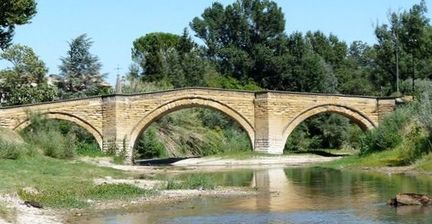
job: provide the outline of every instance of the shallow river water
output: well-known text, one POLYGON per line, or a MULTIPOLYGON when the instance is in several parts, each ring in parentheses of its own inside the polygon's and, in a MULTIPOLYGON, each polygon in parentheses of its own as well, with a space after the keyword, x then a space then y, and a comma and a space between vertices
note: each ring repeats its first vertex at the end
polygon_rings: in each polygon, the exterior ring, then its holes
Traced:
POLYGON ((120 223, 165 223, 169 224, 192 223, 276 223, 416 223, 432 223, 432 208, 427 208, 414 206, 393 208, 387 206, 385 202, 399 192, 411 192, 432 194, 432 176, 420 176, 390 175, 378 173, 352 172, 318 168, 293 167, 295 168, 282 168, 217 172, 204 174, 213 177, 221 183, 228 186, 247 186, 256 187, 259 193, 255 196, 226 198, 202 197, 182 202, 168 204, 161 206, 144 206, 141 210, 129 213, 119 212, 114 212, 81 219, 79 223, 105 223, 109 224, 120 223))

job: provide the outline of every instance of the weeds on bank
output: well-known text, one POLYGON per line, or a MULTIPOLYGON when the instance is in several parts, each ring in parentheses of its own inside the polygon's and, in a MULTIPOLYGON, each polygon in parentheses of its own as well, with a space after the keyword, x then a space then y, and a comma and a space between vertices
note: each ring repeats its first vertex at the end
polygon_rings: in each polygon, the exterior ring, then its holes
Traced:
POLYGON ((431 172, 432 170, 432 155, 431 153, 425 156, 414 164, 416 168, 420 170, 425 171, 431 172))
POLYGON ((185 178, 180 180, 176 179, 167 179, 166 190, 183 189, 192 189, 207 190, 211 190, 216 188, 217 186, 217 182, 211 177, 207 175, 203 174, 196 174, 185 177, 185 178))
POLYGON ((81 183, 81 187, 77 188, 72 188, 68 187, 64 189, 51 188, 43 190, 37 193, 29 193, 22 190, 18 191, 18 195, 24 200, 32 201, 36 201, 46 206, 57 208, 81 208, 88 207, 92 201, 109 200, 124 200, 141 197, 146 197, 157 194, 155 190, 147 190, 128 184, 107 184, 97 185, 87 182, 85 183, 81 183))

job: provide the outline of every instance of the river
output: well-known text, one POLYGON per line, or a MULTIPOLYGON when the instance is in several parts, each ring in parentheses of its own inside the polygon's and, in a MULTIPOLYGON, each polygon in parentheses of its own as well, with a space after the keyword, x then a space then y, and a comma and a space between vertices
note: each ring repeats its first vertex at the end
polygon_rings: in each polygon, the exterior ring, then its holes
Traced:
POLYGON ((413 176, 364 172, 354 172, 320 168, 298 167, 281 168, 250 170, 238 170, 204 173, 215 178, 222 184, 228 186, 246 186, 255 187, 259 193, 255 196, 227 198, 201 197, 177 203, 160 206, 145 206, 138 211, 130 212, 111 212, 81 219, 78 223, 99 223, 103 224, 126 223, 132 224, 139 223, 164 223, 168 224, 199 223, 275 223, 381 223, 432 223, 432 208, 413 206, 393 208, 386 205, 386 201, 400 192, 412 192, 432 194, 432 176, 413 176))

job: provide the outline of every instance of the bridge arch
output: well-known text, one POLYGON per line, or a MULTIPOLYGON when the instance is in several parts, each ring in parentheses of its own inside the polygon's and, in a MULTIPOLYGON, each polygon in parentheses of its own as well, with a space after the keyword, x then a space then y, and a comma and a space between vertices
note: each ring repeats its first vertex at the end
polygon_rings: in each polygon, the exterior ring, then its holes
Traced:
MULTIPOLYGON (((102 149, 103 139, 102 134, 93 126, 83 119, 71 114, 59 112, 48 112, 40 114, 48 119, 52 119, 69 121, 83 128, 87 131, 94 137, 97 142, 100 149, 102 149)), ((13 130, 18 131, 22 130, 30 125, 31 123, 29 119, 26 119, 26 120, 17 125, 13 130)))
POLYGON ((247 134, 249 138, 251 144, 253 149, 254 143, 255 131, 253 126, 245 117, 235 110, 229 106, 213 99, 206 98, 200 97, 185 97, 170 101, 159 106, 151 111, 136 124, 132 130, 129 135, 130 149, 129 155, 132 156, 133 152, 132 152, 136 144, 137 139, 141 133, 143 133, 147 128, 152 123, 158 119, 172 112, 183 109, 195 107, 199 107, 213 109, 219 111, 228 116, 237 122, 247 134))
POLYGON ((359 126, 364 131, 372 129, 376 127, 376 125, 368 116, 361 112, 355 109, 346 106, 334 104, 327 104, 323 105, 320 105, 309 108, 296 115, 284 128, 282 134, 285 144, 290 135, 299 124, 305 120, 315 115, 322 113, 336 113, 348 118, 359 126))

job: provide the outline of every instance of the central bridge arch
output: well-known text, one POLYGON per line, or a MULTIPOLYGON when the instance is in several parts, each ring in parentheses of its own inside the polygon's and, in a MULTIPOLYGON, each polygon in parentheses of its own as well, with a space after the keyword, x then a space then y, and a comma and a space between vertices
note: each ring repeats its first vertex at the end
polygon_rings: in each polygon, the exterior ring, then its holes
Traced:
POLYGON ((294 117, 283 129, 282 137, 286 143, 289 136, 299 124, 305 120, 318 114, 325 113, 334 113, 339 114, 349 119, 359 126, 363 131, 366 131, 375 128, 376 126, 368 117, 368 116, 361 112, 352 108, 346 106, 335 104, 323 104, 325 105, 320 105, 309 108, 303 111, 294 117))
POLYGON ((135 147, 137 139, 141 133, 145 131, 150 124, 162 117, 172 112, 183 109, 196 107, 200 107, 212 109, 219 111, 231 118, 238 123, 247 134, 249 138, 250 142, 253 148, 255 136, 255 131, 253 126, 245 117, 235 110, 229 106, 213 99, 206 98, 200 97, 184 97, 177 99, 173 100, 159 106, 150 112, 137 123, 134 127, 129 135, 130 137, 129 141, 131 144, 129 148, 129 155, 132 155, 133 148, 135 147))

